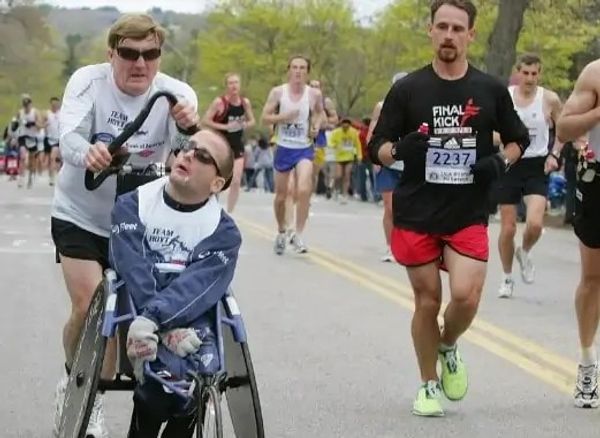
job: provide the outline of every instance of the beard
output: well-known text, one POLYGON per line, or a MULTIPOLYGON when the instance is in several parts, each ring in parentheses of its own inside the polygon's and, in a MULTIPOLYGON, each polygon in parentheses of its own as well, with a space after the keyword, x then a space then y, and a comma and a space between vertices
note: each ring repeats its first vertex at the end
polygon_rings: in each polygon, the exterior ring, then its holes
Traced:
POLYGON ((458 57, 458 52, 456 48, 447 46, 443 46, 438 49, 437 54, 438 59, 443 62, 447 63, 451 63, 455 61, 458 57))

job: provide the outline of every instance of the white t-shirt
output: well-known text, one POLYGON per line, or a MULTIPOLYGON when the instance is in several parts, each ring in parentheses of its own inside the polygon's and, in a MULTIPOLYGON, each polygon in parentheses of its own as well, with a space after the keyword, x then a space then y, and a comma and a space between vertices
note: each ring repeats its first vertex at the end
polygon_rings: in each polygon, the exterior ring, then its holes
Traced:
POLYGON ((58 143, 59 138, 60 134, 59 129, 59 124, 60 110, 55 113, 54 111, 48 110, 46 115, 47 123, 46 132, 46 136, 50 144, 54 145, 58 143))
POLYGON ((281 122, 277 124, 277 144, 286 148, 295 149, 303 149, 313 146, 309 137, 310 121, 310 103, 309 86, 305 85, 303 94, 299 101, 293 102, 290 97, 289 84, 284 84, 283 86, 279 112, 282 114, 295 110, 299 110, 299 114, 295 120, 291 122, 281 122))
MULTIPOLYGON (((84 187, 85 165, 85 156, 91 144, 100 141, 108 145, 122 131, 124 126, 137 116, 151 95, 160 90, 170 91, 180 100, 185 100, 197 108, 197 97, 191 86, 159 72, 147 92, 139 96, 129 96, 120 91, 115 83, 111 64, 105 63, 82 67, 71 76, 64 93, 59 122, 60 130, 60 152, 64 163, 59 173, 52 208, 52 216, 70 222, 92 233, 106 237, 110 236, 110 216, 116 193, 116 176, 110 176, 96 191, 89 191, 84 187)), ((130 157, 129 162, 136 164, 164 162, 168 156, 174 139, 178 134, 174 120, 170 117, 168 100, 161 98, 155 103, 149 116, 137 133, 126 142, 130 157)))
MULTIPOLYGON (((530 141, 530 145, 525 151, 522 158, 544 157, 548 154, 549 134, 550 126, 545 116, 544 109, 544 89, 541 87, 537 87, 536 94, 532 102, 527 107, 518 107, 515 102, 514 106, 516 111, 529 132, 530 141)), ((509 91, 514 103, 515 101, 515 86, 510 86, 509 91)))

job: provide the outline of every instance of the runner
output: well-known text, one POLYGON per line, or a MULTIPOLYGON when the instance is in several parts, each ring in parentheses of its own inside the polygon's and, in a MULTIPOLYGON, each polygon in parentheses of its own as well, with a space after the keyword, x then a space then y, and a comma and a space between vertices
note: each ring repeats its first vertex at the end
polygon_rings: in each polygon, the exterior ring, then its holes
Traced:
MULTIPOLYGON (((528 129, 530 137, 530 144, 521 161, 510 167, 498 183, 497 198, 500 207, 501 225, 498 246, 503 269, 503 277, 498 295, 501 298, 509 298, 514 294, 515 284, 512 274, 513 256, 518 260, 523 281, 528 284, 534 283, 535 271, 530 252, 541 235, 547 200, 549 166, 547 164, 548 148, 551 130, 560 113, 562 105, 557 93, 539 86, 542 65, 540 57, 533 54, 524 54, 518 61, 516 67, 519 85, 508 87, 517 112, 528 129), (523 197, 526 207, 526 225, 522 238, 522 244, 515 249, 514 240, 517 227, 517 206, 523 197)), ((553 150, 563 147, 555 137, 553 141, 553 150)), ((552 161, 557 163, 561 155, 551 156, 552 161)))
MULTIPOLYGON (((381 258, 381 262, 393 262, 394 260, 391 250, 391 232, 393 228, 392 199, 393 192, 400 180, 403 163, 394 163, 391 167, 374 165, 375 175, 375 188, 381 196, 383 201, 384 212, 382 220, 384 233, 386 242, 386 252, 381 258)), ((383 104, 382 100, 375 105, 371 118, 371 122, 367 136, 367 142, 370 141, 374 129, 377 124, 383 104)), ((404 72, 397 72, 392 79, 392 85, 393 85, 408 74, 404 72)))
POLYGON ((40 112, 33 106, 31 96, 28 94, 21 95, 22 107, 19 111, 18 116, 19 122, 18 139, 18 143, 20 151, 20 163, 18 185, 20 189, 23 185, 25 169, 27 167, 28 175, 27 188, 31 189, 36 169, 36 161, 39 150, 38 141, 43 124, 40 112))
MULTIPOLYGON (((145 105, 149 96, 159 90, 172 91, 180 102, 171 109, 164 98, 155 104, 147 120, 126 145, 132 163, 141 165, 165 160, 169 154, 171 145, 187 140, 179 131, 198 125, 199 118, 196 112, 197 98, 190 86, 159 72, 161 49, 166 32, 152 17, 142 14, 127 14, 118 19, 108 31, 108 63, 82 67, 72 75, 65 89, 60 117, 60 150, 64 162, 58 176, 53 200, 51 226, 52 236, 57 250, 71 302, 71 314, 63 332, 63 342, 66 358, 64 374, 57 386, 55 428, 60 420, 69 369, 79 334, 93 293, 102 279, 102 270, 108 267, 108 238, 110 234, 110 214, 116 194, 116 177, 109 177, 97 191, 87 191, 84 186, 85 169, 97 172, 107 167, 112 162, 107 146, 122 130, 125 125, 136 117, 145 105)), ((86 436, 96 438, 109 436, 104 422, 103 397, 100 393, 96 398, 86 436)), ((107 348, 102 378, 113 379, 116 349, 113 342, 107 348)))
POLYGON ((336 160, 336 192, 341 193, 340 200, 340 204, 347 204, 353 166, 358 161, 362 160, 362 149, 358 132, 355 128, 351 126, 352 121, 348 118, 343 118, 340 127, 333 130, 330 139, 330 144, 335 152, 336 160))
MULTIPOLYGON (((327 161, 327 132, 336 128, 339 120, 335 105, 331 98, 323 96, 324 119, 321 123, 321 127, 314 142, 315 150, 315 156, 313 162, 313 176, 314 190, 317 191, 318 180, 320 172, 323 171, 323 177, 326 188, 326 192, 330 195, 331 188, 331 183, 333 179, 333 173, 327 161)), ((310 87, 320 90, 323 93, 321 82, 314 79, 309 82, 310 87)))
POLYGON ((290 173, 295 170, 296 178, 296 228, 290 242, 298 253, 305 253, 308 249, 304 243, 302 235, 307 221, 310 199, 313 189, 312 173, 314 152, 312 139, 318 134, 324 111, 321 91, 306 85, 307 77, 310 72, 310 60, 303 56, 292 56, 288 63, 288 82, 273 88, 270 92, 262 112, 262 120, 265 125, 275 124, 277 145, 274 158, 275 180, 275 191, 274 208, 278 229, 274 250, 279 256, 284 253, 286 245, 286 202, 290 173))
POLYGON ((405 167, 401 182, 395 189, 393 199, 394 227, 391 238, 392 251, 397 261, 406 267, 415 294, 415 310, 412 322, 412 334, 422 380, 422 385, 413 404, 413 414, 424 416, 440 416, 444 414, 441 402, 441 390, 449 400, 460 400, 466 395, 468 384, 467 369, 457 349, 457 340, 467 330, 476 314, 484 282, 489 249, 487 231, 487 201, 491 183, 505 171, 505 167, 517 161, 529 143, 527 130, 515 112, 508 90, 499 81, 470 65, 467 60, 467 50, 475 35, 474 24, 477 9, 470 0, 436 0, 431 7, 430 35, 435 51, 434 61, 397 82, 386 96, 370 145, 370 152, 374 162, 390 165, 399 160, 404 161, 405 167), (441 334, 437 319, 441 305, 442 294, 440 268, 447 270, 450 284, 450 301, 444 313, 441 334), (502 154, 493 153, 493 131, 499 132, 505 146, 502 154), (436 369, 438 358, 441 364, 441 380, 436 369), (419 98, 413 98, 416 89, 419 98))
MULTIPOLYGON (((600 405, 598 390, 598 362, 595 344, 595 338, 599 323, 600 309, 600 211, 600 182, 598 158, 600 154, 600 108, 598 104, 600 97, 600 59, 592 62, 585 67, 576 82, 572 93, 566 102, 557 124, 557 135, 562 142, 573 141, 589 132, 589 149, 580 153, 574 225, 575 232, 580 241, 581 273, 580 281, 575 296, 575 305, 577 317, 581 350, 574 396, 574 402, 577 407, 596 408, 600 405)), ((556 169, 557 163, 549 156, 549 160, 556 169)), ((552 154, 561 152, 558 147, 552 154)))
POLYGON ((232 213, 239 197, 241 180, 244 169, 244 148, 243 135, 245 130, 255 125, 255 119, 250 100, 241 95, 241 79, 238 73, 226 73, 225 78, 226 92, 222 96, 215 98, 207 110, 202 120, 202 125, 219 131, 224 134, 232 148, 235 156, 234 176, 230 186, 227 201, 227 212, 232 213))
POLYGON ((49 180, 49 185, 54 186, 54 179, 55 175, 58 170, 59 156, 59 127, 60 105, 60 99, 56 97, 52 97, 50 100, 50 109, 46 112, 43 123, 45 128, 44 149, 44 167, 48 168, 49 180))

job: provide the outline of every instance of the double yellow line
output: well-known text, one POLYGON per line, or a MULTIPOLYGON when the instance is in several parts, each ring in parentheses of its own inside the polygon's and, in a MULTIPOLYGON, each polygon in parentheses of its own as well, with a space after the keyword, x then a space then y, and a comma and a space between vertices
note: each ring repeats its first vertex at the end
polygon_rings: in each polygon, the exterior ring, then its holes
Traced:
MULTIPOLYGON (((513 364, 542 381, 567 394, 572 394, 576 377, 577 363, 550 351, 534 342, 516 335, 493 324, 477 318, 462 338, 513 364)), ((368 290, 411 311, 414 309, 413 293, 409 286, 381 273, 375 273, 339 256, 311 246, 310 252, 305 255, 308 260, 325 269, 364 287, 368 290)), ((270 241, 274 241, 275 233, 261 225, 238 216, 235 221, 247 232, 270 241)))

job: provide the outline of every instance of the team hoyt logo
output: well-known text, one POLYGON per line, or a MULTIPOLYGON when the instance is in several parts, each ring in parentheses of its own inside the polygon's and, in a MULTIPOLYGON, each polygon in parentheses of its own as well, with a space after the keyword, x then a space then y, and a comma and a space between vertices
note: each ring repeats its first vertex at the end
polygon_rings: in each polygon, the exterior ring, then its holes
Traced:
POLYGON ((474 104, 473 98, 469 98, 465 105, 445 105, 435 106, 432 108, 433 118, 433 135, 466 135, 473 134, 473 128, 469 126, 472 119, 478 116, 482 108, 474 104))

